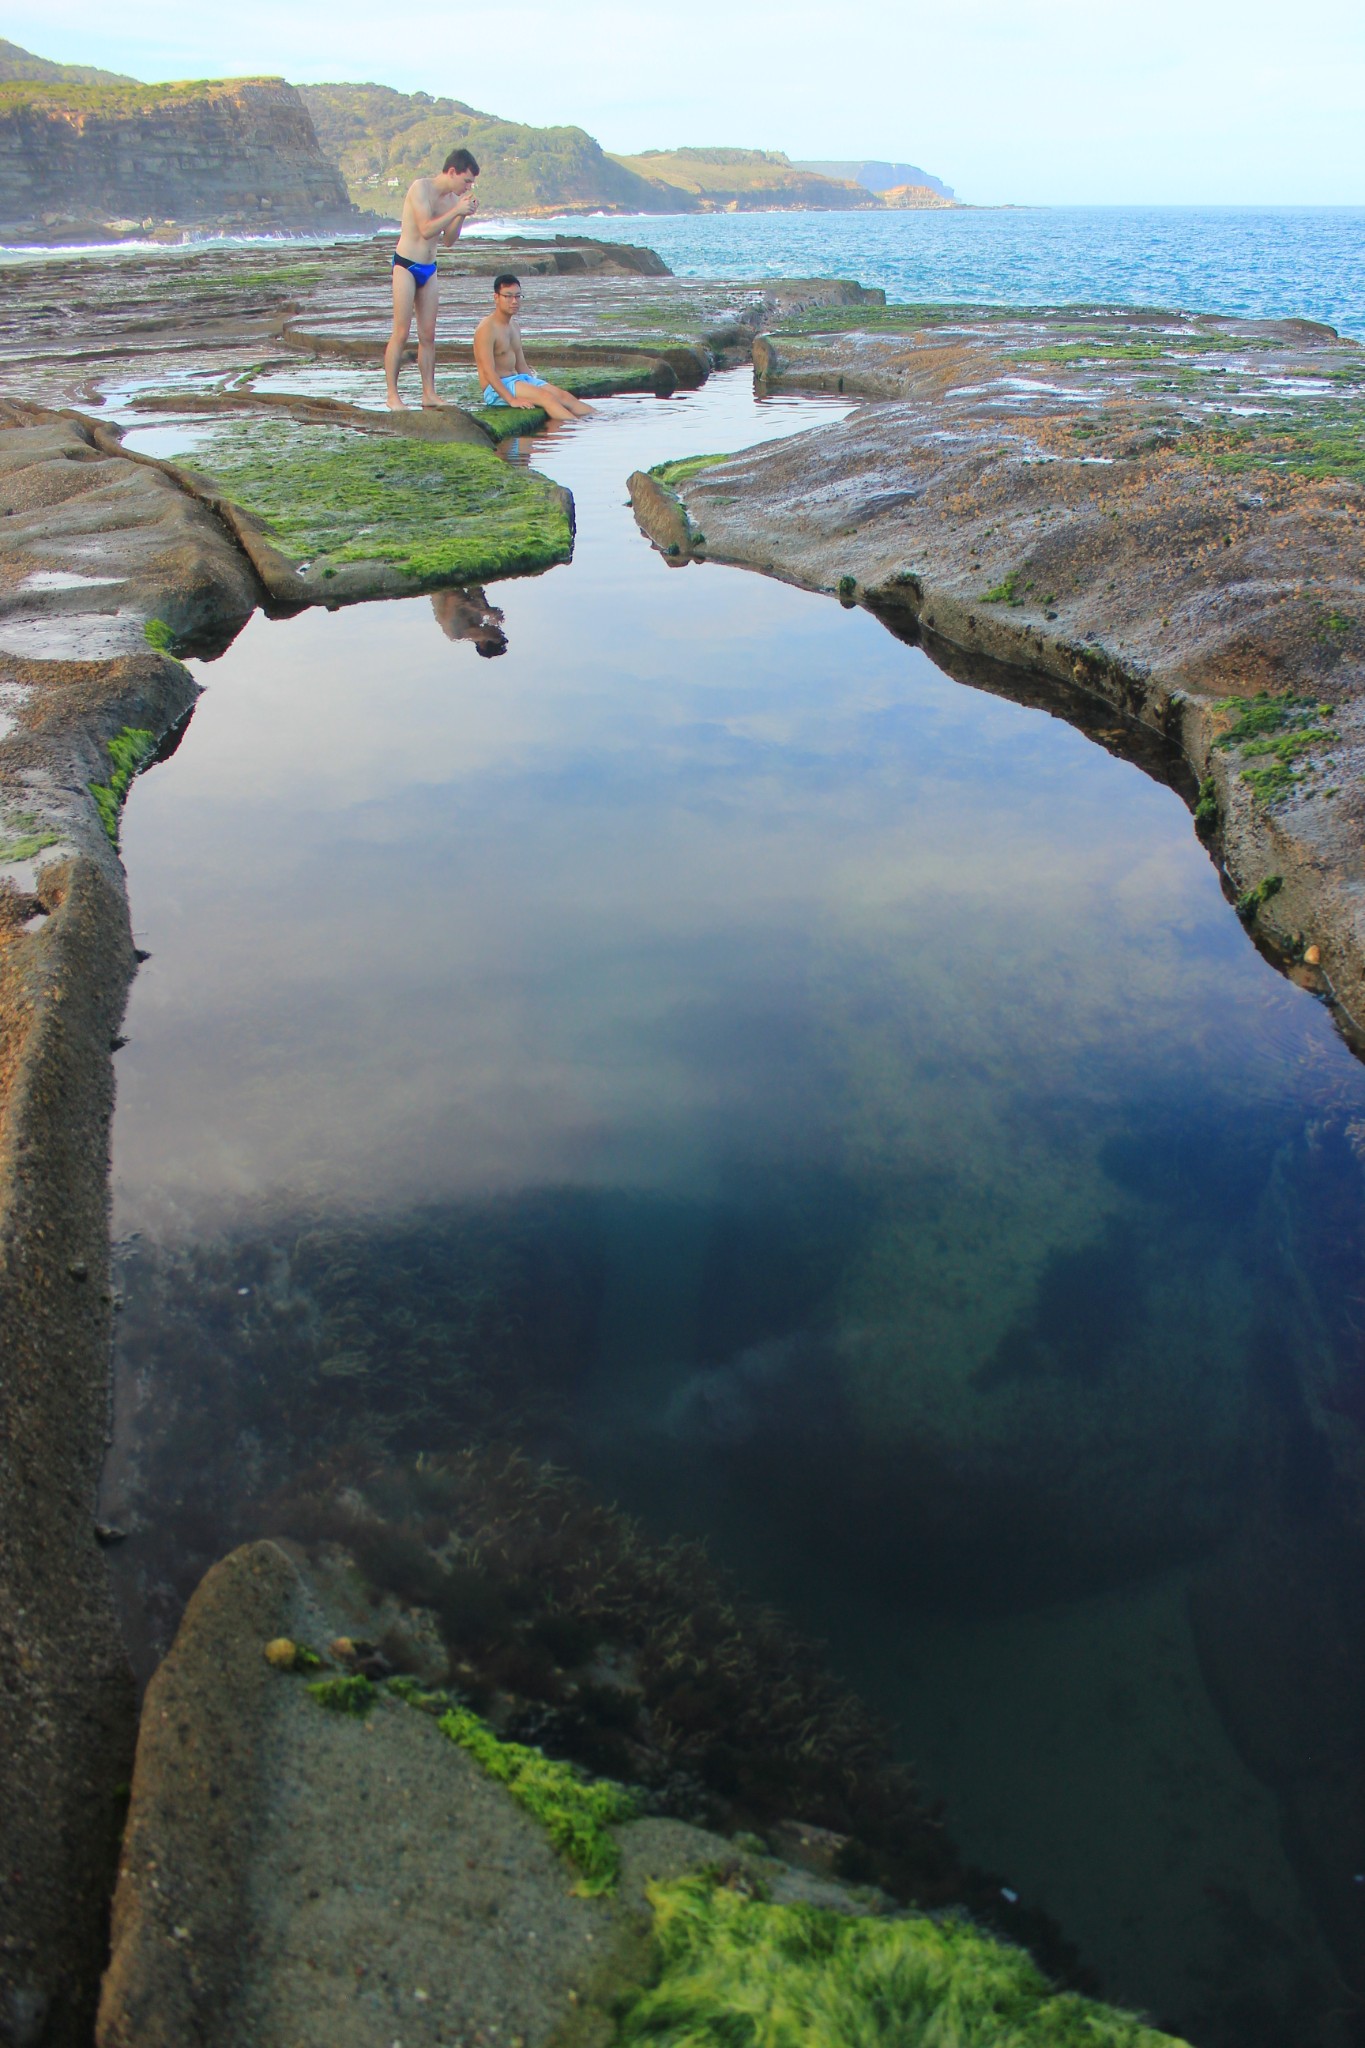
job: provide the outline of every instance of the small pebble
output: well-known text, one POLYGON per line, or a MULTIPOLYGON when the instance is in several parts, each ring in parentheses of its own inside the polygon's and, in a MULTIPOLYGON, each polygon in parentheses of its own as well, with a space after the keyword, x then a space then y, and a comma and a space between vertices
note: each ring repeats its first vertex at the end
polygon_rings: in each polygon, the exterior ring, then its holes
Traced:
POLYGON ((1001 1887, 1001 1895, 1003 1899, 1012 1904, 1017 1903, 1019 1896, 1016 1891, 1008 1887, 1001 1887))
POLYGON ((1305 950, 1303 957, 1306 964, 1317 967, 1320 963, 1321 955, 1318 945, 1310 945, 1305 950))
POLYGON ((267 1662, 276 1669, 289 1670, 294 1668, 297 1658, 297 1646, 290 1638, 274 1638, 264 1646, 264 1654, 267 1662))
POLYGON ((245 1286, 238 1288, 237 1292, 239 1296, 248 1296, 250 1292, 249 1288, 245 1286))

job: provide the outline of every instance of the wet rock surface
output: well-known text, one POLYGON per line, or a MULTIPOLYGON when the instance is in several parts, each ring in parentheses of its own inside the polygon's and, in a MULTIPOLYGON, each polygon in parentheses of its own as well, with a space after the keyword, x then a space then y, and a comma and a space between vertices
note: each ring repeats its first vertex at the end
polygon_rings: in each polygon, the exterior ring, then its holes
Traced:
POLYGON ((132 730, 148 750, 189 711, 196 691, 186 671, 149 647, 144 628, 155 607, 188 636, 221 637, 235 631, 258 601, 255 577, 217 521, 156 471, 107 454, 81 422, 8 405, 0 422, 0 660, 5 728, 0 739, 0 1238, 0 1354, 4 1360, 0 1471, 0 1747, 5 1759, 0 1815, 0 2005, 13 2042, 81 2040, 88 2024, 133 1725, 132 1687, 111 1610, 93 1516, 104 1429, 111 1320, 106 1181, 111 1090, 110 1053, 135 965, 121 870, 97 790, 116 825, 119 739, 132 730))
POLYGON ((953 647, 1080 687, 1177 743, 1203 786, 1200 823, 1249 919, 1285 963, 1300 963, 1354 1031, 1365 1014, 1365 801, 1361 795, 1361 685, 1365 678, 1365 484, 1361 450, 1365 355, 1314 323, 1232 321, 1161 312, 1072 309, 1033 314, 990 309, 893 308, 852 315, 813 313, 756 341, 754 366, 771 388, 834 390, 878 400, 838 425, 674 479, 667 487, 689 521, 687 552, 758 568, 866 605, 935 652, 953 647))

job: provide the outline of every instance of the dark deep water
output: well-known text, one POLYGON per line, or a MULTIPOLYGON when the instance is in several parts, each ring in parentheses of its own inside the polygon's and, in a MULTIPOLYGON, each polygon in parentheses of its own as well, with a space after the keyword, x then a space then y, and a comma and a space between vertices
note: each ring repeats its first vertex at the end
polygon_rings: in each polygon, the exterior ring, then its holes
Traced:
POLYGON ((1114 1996, 1143 2005, 1202 2045, 1355 2040, 1344 1971, 1365 1940, 1362 1261, 1365 1077, 1321 1006, 1262 961, 1235 919, 1178 793, 1049 715, 951 680, 865 614, 736 570, 668 567, 639 537, 623 501, 629 469, 829 418, 817 401, 755 401, 741 372, 675 401, 611 400, 589 427, 535 443, 536 464, 574 488, 581 527, 573 565, 498 589, 509 651, 481 660, 450 605, 426 599, 250 626, 217 664, 177 753, 134 785, 122 833, 142 968, 119 1056, 114 1195, 126 1293, 107 1513, 135 1529, 120 1566, 139 1654, 151 1657, 241 1499, 356 1422, 396 1453, 443 1448, 473 1411, 582 1473, 660 1531, 701 1532, 746 1581, 828 1642, 835 1665, 890 1717, 964 1850, 1057 1917, 1114 1996))

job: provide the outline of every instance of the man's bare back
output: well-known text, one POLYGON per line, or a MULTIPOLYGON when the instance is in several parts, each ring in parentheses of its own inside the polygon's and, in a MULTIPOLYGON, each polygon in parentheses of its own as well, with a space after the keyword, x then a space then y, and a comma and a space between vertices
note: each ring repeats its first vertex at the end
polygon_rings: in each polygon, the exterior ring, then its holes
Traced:
POLYGON ((589 416, 594 408, 571 393, 547 382, 532 370, 525 356, 518 316, 522 294, 519 280, 506 272, 494 279, 494 309, 475 328, 472 347, 485 403, 540 408, 556 421, 589 416))

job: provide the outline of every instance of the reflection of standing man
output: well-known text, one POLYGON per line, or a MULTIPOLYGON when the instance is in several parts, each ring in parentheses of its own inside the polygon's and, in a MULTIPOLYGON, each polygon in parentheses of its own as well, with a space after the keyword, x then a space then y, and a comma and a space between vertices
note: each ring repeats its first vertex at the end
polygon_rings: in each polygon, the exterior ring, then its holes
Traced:
POLYGON ((436 268, 437 243, 451 246, 478 205, 471 188, 479 173, 479 164, 466 148, 452 150, 439 174, 413 181, 404 199, 400 235, 392 263, 393 327, 384 355, 389 409, 405 409, 397 387, 397 375, 415 313, 418 332, 418 359, 424 407, 440 406, 434 383, 435 335, 439 290, 436 268))
POLYGON ((445 636, 452 641, 471 640, 478 654, 486 658, 495 657, 507 652, 507 639, 503 627, 503 613, 497 607, 491 606, 482 587, 451 587, 432 594, 431 602, 434 615, 445 636))

